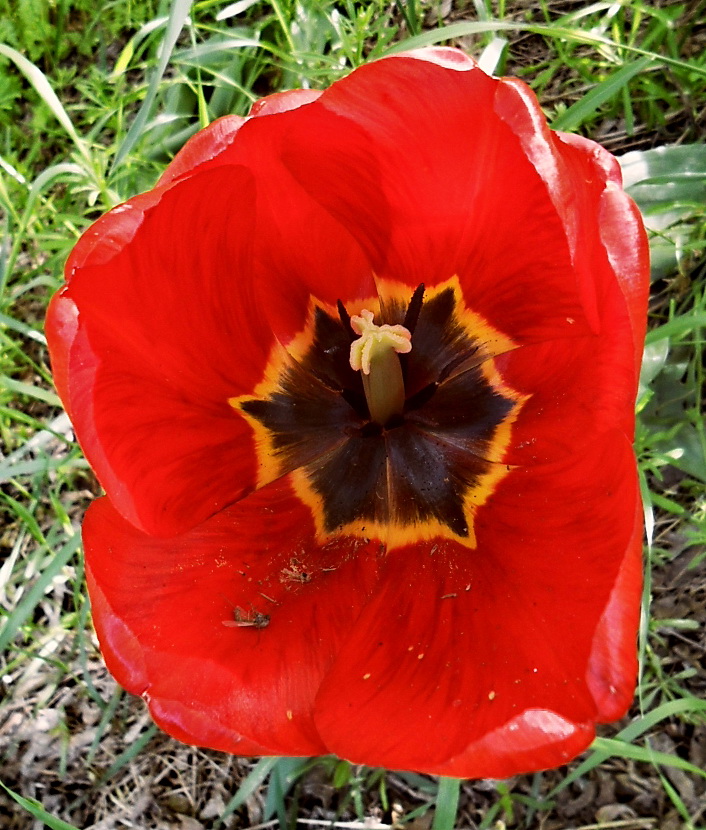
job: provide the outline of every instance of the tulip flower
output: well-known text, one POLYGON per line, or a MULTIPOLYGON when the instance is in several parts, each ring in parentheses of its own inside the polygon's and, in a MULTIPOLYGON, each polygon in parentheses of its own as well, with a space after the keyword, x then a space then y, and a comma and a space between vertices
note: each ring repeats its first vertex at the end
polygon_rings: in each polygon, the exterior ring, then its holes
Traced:
POLYGON ((635 684, 642 522, 632 438, 648 284, 647 242, 638 211, 622 190, 618 163, 596 143, 550 130, 532 92, 518 79, 489 77, 457 49, 435 48, 392 56, 359 68, 323 92, 287 91, 258 101, 249 117, 225 116, 190 139, 153 189, 110 211, 83 234, 66 265, 66 284, 51 301, 47 331, 56 385, 87 458, 106 493, 87 510, 83 534, 94 623, 107 666, 124 689, 143 697, 157 723, 179 740, 242 755, 336 755, 357 763, 461 777, 501 777, 562 764, 589 746, 597 725, 625 715, 635 684))

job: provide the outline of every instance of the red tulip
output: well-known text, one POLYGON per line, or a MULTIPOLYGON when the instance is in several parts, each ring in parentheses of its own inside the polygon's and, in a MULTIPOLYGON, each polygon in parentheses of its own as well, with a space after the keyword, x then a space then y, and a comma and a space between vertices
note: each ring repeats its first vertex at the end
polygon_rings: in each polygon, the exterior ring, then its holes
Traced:
POLYGON ((51 302, 47 328, 56 384, 84 450, 107 495, 90 506, 84 526, 87 573, 96 629, 107 664, 120 684, 146 700, 157 723, 183 741, 239 754, 338 755, 353 762, 463 777, 502 777, 561 764, 589 746, 596 724, 622 717, 633 696, 640 583, 641 511, 631 442, 647 293, 648 249, 638 211, 622 190, 616 160, 591 141, 551 132, 531 91, 517 79, 492 79, 456 49, 432 49, 391 57, 359 68, 324 92, 294 91, 265 98, 246 119, 228 115, 193 137, 153 189, 110 211, 84 234, 67 262, 66 285, 51 302))

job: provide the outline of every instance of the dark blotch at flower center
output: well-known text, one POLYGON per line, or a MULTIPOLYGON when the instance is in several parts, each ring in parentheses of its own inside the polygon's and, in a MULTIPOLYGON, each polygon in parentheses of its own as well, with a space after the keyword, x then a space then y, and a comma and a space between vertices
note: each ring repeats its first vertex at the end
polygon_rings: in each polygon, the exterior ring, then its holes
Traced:
POLYGON ((314 303, 302 346, 266 375, 277 378, 275 383, 262 383, 254 395, 231 400, 255 429, 263 483, 291 472, 298 493, 311 507, 321 535, 344 532, 379 538, 390 547, 440 535, 475 546, 471 517, 509 468, 501 462, 522 397, 502 382, 492 358, 515 345, 463 307, 454 280, 426 294, 421 285, 408 303, 398 298, 380 304, 379 314, 362 311, 366 319, 350 315, 341 302, 335 312, 314 303), (401 386, 384 375, 374 380, 352 367, 351 352, 363 351, 358 339, 361 325, 394 327, 393 337, 405 330, 411 334, 411 350, 401 346, 389 352, 390 360, 398 362, 401 386), (375 381, 383 397, 382 408, 372 400, 368 386, 375 381))

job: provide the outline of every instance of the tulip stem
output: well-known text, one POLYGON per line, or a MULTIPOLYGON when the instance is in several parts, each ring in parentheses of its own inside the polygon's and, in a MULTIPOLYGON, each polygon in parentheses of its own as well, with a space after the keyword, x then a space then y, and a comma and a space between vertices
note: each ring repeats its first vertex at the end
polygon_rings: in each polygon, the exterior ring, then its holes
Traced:
POLYGON ((451 830, 455 827, 460 791, 461 779, 446 777, 440 777, 439 780, 436 802, 436 808, 432 826, 432 830, 451 830))

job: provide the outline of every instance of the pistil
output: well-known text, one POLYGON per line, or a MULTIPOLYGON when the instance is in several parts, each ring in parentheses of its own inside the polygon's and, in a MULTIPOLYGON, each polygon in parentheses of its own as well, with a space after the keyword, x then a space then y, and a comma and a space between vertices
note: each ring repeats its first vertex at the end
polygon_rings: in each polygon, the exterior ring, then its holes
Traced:
POLYGON ((350 365, 356 371, 361 371, 364 390, 371 419, 382 426, 386 425, 393 416, 402 414, 405 401, 405 392, 403 375, 398 354, 407 353, 412 349, 410 330, 401 325, 378 325, 374 323, 373 312, 363 309, 360 316, 352 316, 350 321, 353 331, 361 336, 351 344, 350 355, 350 365))

